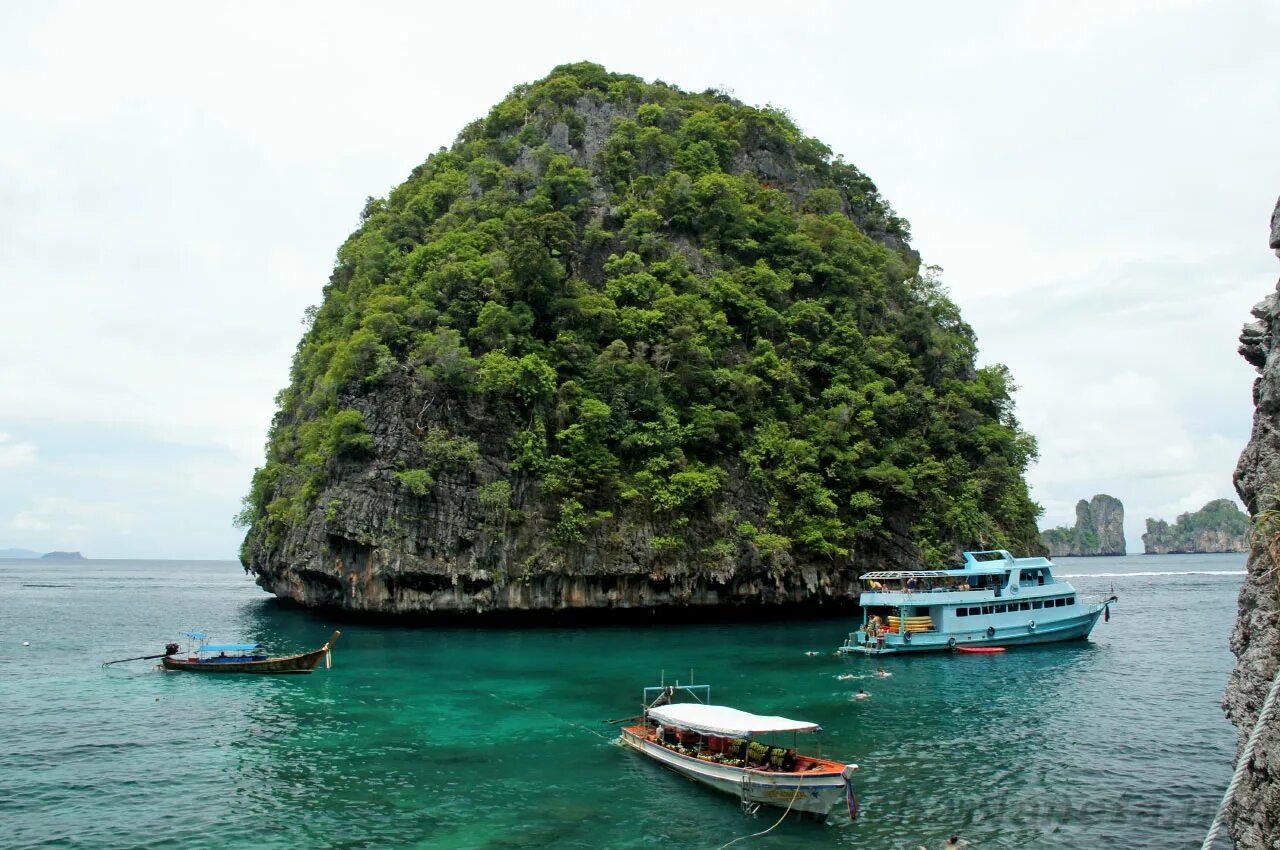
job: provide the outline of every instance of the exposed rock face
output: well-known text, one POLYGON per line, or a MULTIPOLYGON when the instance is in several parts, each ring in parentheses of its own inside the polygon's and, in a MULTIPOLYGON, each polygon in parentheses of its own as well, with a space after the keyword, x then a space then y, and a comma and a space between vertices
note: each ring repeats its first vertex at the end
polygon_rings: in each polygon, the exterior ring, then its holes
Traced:
POLYGON ((755 109, 716 92, 691 93, 579 62, 516 90, 382 199, 370 199, 309 321, 241 519, 248 530, 241 556, 265 590, 306 605, 414 616, 854 604, 863 570, 942 564, 966 548, 1034 549, 1036 510, 1022 477, 1036 444, 1017 425, 1004 367, 977 368, 975 336, 908 242, 910 230, 866 176, 772 109, 755 109))
MULTIPOLYGON (((1245 581, 1240 596, 1237 624, 1231 638, 1231 648, 1238 659, 1224 695, 1224 709, 1238 730, 1238 754, 1249 737, 1280 661, 1280 598, 1275 560, 1260 536, 1252 542, 1245 581)), ((1280 326, 1276 292, 1272 293, 1251 310, 1255 320, 1245 325, 1241 338, 1241 354, 1260 372, 1252 391, 1256 408, 1250 442, 1242 454, 1234 476, 1238 494, 1253 515, 1277 508, 1274 488, 1280 480, 1280 326)), ((1230 807, 1227 824, 1237 850, 1270 850, 1280 845, 1280 718, 1274 712, 1260 736, 1258 747, 1230 807)), ((1280 201, 1271 219, 1270 247, 1280 256, 1280 201)))
POLYGON ((1124 531, 1124 509, 1120 499, 1104 494, 1097 494, 1090 500, 1080 500, 1076 506, 1076 521, 1073 528, 1061 527, 1041 531, 1041 543, 1049 549, 1051 556, 1078 556, 1123 555, 1127 552, 1124 531))
POLYGON ((1221 499, 1209 502, 1200 510, 1179 515, 1172 526, 1167 521, 1150 518, 1146 520, 1147 532, 1143 534, 1145 554, 1231 553, 1248 551, 1247 539, 1249 528, 1248 516, 1231 500, 1221 499))

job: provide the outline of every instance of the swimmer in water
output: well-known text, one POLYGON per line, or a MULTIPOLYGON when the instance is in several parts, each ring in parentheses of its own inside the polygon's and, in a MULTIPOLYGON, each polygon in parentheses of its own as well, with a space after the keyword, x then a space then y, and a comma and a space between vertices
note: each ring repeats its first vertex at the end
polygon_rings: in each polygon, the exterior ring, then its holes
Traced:
POLYGON ((854 694, 853 698, 859 700, 870 698, 870 694, 866 693, 864 689, 860 689, 856 694, 854 694))
POLYGON ((817 656, 821 654, 820 652, 816 651, 806 651, 804 654, 807 656, 817 656))
POLYGON ((889 677, 893 674, 882 669, 878 670, 877 675, 880 678, 885 678, 889 677))

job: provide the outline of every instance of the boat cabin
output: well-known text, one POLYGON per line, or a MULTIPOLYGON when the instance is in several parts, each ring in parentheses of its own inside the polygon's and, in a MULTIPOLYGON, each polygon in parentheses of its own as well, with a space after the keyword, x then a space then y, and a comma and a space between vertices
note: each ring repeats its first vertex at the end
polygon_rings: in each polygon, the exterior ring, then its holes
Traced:
POLYGON ((231 644, 211 644, 207 642, 209 637, 205 632, 183 632, 182 634, 190 639, 187 656, 187 661, 201 663, 239 663, 268 660, 268 656, 261 643, 231 644))
POLYGON ((759 716, 724 706, 693 704, 677 704, 651 709, 647 718, 651 741, 680 754, 708 762, 767 772, 803 772, 820 768, 826 763, 819 759, 798 754, 794 735, 803 732, 817 733, 821 728, 813 724, 776 717, 759 716), (784 732, 793 732, 791 746, 782 746, 772 741, 755 740, 759 736, 775 737, 784 732))

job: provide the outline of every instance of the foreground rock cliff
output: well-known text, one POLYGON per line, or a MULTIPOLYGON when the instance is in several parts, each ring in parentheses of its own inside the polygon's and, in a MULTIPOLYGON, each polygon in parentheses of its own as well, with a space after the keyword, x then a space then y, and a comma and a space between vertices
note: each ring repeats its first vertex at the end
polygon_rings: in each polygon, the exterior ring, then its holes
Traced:
POLYGON ((1120 499, 1104 494, 1097 494, 1090 500, 1081 499, 1076 506, 1076 521, 1074 527, 1059 527, 1045 530, 1040 534, 1041 541, 1052 556, 1079 556, 1122 555, 1126 554, 1126 543, 1124 533, 1124 509, 1120 499))
MULTIPOLYGON (((1276 484, 1280 483, 1280 313, 1277 309, 1278 296, 1275 291, 1253 308, 1254 321, 1243 327, 1240 352, 1260 373, 1252 392, 1256 409, 1250 442, 1242 454, 1234 477, 1238 494, 1263 527, 1252 539, 1245 582, 1240 595, 1238 620, 1230 641, 1237 660, 1224 697, 1224 709, 1239 731, 1238 750, 1243 748, 1280 663, 1280 575, 1275 523, 1265 519, 1280 506, 1276 484)), ((1280 845, 1280 723, 1274 713, 1261 732, 1258 748, 1230 807, 1227 824, 1237 850, 1262 850, 1280 845)), ((1272 217, 1270 246, 1280 257, 1280 201, 1272 217)))
POLYGON ((964 547, 1036 549, 1035 515, 1022 475, 1036 448, 1014 419, 1004 367, 975 368, 975 336, 908 242, 909 231, 868 178, 774 110, 748 107, 716 91, 693 94, 582 63, 517 89, 384 198, 367 201, 359 228, 341 248, 321 305, 313 310, 240 521, 249 528, 241 555, 264 589, 305 604, 418 615, 553 610, 846 603, 856 599, 856 576, 870 568, 945 563, 964 547))

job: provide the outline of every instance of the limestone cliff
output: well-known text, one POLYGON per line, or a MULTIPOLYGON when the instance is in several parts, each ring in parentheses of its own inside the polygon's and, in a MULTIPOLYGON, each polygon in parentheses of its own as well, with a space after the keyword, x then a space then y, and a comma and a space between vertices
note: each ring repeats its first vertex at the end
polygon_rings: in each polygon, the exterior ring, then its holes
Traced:
POLYGON ((1201 510, 1180 514, 1173 525, 1163 520, 1148 518, 1146 522, 1147 531, 1142 536, 1145 554, 1174 554, 1246 552, 1249 527, 1248 516, 1230 499, 1220 499, 1209 502, 1201 510))
POLYGON ((308 605, 429 616, 544 611, 851 604, 860 572, 873 568, 946 564, 963 548, 1034 549, 1036 512, 1022 476, 1036 446, 1013 417, 1008 371, 975 365, 976 339, 930 268, 909 245, 909 229, 863 173, 801 133, 780 110, 749 107, 717 91, 691 93, 580 62, 520 87, 382 199, 368 199, 358 229, 341 248, 322 303, 312 310, 271 430, 266 463, 256 474, 240 520, 248 529, 241 557, 267 591, 308 605))
MULTIPOLYGON (((1230 646, 1237 659, 1224 696, 1224 709, 1238 730, 1238 748, 1242 748, 1257 719, 1258 713, 1280 662, 1280 593, 1278 589, 1276 560, 1268 550, 1264 535, 1252 537, 1246 576, 1240 595, 1238 617, 1230 646)), ((1240 338, 1240 353, 1261 375, 1254 381, 1253 400, 1256 408, 1250 441, 1241 456, 1234 476, 1237 493, 1253 515, 1278 508, 1276 488, 1280 480, 1280 313, 1277 309, 1277 292, 1273 292, 1252 308, 1254 320, 1245 325, 1240 338)), ((1230 808, 1227 825, 1237 850, 1270 850, 1280 844, 1280 724, 1275 713, 1262 732, 1257 749, 1230 808)), ((1280 256, 1280 201, 1271 219, 1270 247, 1280 256)))
POLYGON ((1052 556, 1079 556, 1124 555, 1126 551, 1126 543, 1124 533, 1124 509, 1120 499, 1104 494, 1097 494, 1090 500, 1081 499, 1076 506, 1076 521, 1074 527, 1059 527, 1041 531, 1041 542, 1049 551, 1052 556))

